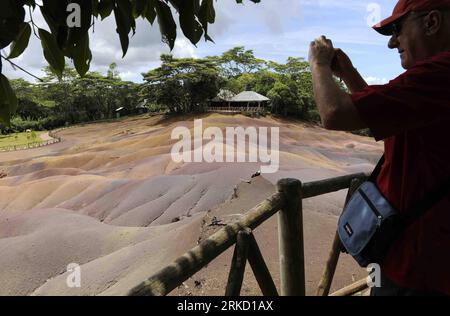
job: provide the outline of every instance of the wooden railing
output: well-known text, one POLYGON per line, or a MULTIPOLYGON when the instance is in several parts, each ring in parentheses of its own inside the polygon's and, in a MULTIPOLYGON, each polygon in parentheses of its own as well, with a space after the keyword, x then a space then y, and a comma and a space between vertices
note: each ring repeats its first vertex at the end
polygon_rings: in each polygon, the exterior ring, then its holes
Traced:
MULTIPOLYGON (((273 215, 278 214, 278 229, 280 272, 280 288, 282 296, 305 296, 305 278, 302 200, 348 188, 346 203, 360 183, 366 179, 367 175, 363 173, 350 175, 302 184, 298 179, 282 179, 277 183, 278 192, 265 200, 245 214, 236 222, 226 226, 158 272, 131 290, 127 295, 135 295, 162 296, 168 294, 234 244, 235 248, 225 293, 226 296, 236 296, 240 294, 246 262, 249 262, 263 295, 268 296, 277 296, 278 292, 270 273, 265 263, 252 232, 273 215)), ((316 295, 328 296, 340 252, 340 241, 336 234, 316 295)), ((366 280, 361 280, 332 294, 337 296, 354 294, 367 288, 366 280)))
POLYGON ((37 148, 46 146, 61 142, 61 138, 59 137, 51 136, 49 132, 49 135, 54 138, 48 140, 42 141, 38 141, 27 143, 28 144, 14 145, 4 146, 0 147, 0 152, 5 152, 21 150, 37 148))
POLYGON ((259 107, 210 107, 206 110, 209 112, 215 112, 228 113, 226 112, 232 113, 251 112, 261 112, 265 111, 265 108, 263 107, 257 108, 259 107))

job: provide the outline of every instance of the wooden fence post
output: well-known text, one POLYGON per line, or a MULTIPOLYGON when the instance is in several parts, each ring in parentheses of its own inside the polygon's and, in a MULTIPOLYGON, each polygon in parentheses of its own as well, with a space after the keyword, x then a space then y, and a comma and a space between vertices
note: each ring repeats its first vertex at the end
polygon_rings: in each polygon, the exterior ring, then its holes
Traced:
POLYGON ((238 233, 233 257, 226 289, 225 296, 239 296, 241 291, 247 259, 248 252, 249 246, 249 238, 252 232, 250 228, 245 228, 238 233))
POLYGON ((250 265, 253 271, 255 277, 264 296, 279 296, 278 292, 269 270, 267 266, 261 253, 255 238, 251 233, 249 242, 248 259, 250 265))
MULTIPOLYGON (((316 294, 318 296, 328 296, 336 269, 340 254, 341 242, 339 236, 336 231, 333 242, 324 271, 321 278, 316 294)), ((362 179, 356 178, 351 181, 345 202, 345 206, 347 204, 353 194, 363 181, 362 179)))
POLYGON ((278 223, 280 262, 281 296, 305 296, 305 290, 304 252, 303 235, 302 192, 301 191, 302 183, 296 179, 282 179, 277 184, 279 192, 284 195, 284 207, 278 212, 278 223))

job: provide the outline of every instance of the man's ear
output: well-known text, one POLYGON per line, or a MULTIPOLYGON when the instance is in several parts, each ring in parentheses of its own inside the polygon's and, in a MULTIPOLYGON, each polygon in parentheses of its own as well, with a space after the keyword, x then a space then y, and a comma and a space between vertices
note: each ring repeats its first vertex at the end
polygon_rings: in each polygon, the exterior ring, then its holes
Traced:
POLYGON ((426 17, 425 20, 425 27, 426 35, 430 36, 435 34, 438 33, 442 26, 442 13, 436 10, 432 10, 426 17))

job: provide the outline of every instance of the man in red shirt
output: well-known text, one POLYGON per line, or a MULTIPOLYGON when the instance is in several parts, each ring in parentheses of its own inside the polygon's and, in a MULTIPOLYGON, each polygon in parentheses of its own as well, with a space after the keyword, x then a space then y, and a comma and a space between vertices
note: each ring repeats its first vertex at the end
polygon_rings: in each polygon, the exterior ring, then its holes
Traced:
MULTIPOLYGON (((340 50, 333 47, 332 42, 323 36, 311 43, 309 60, 312 73, 315 99, 324 127, 328 129, 348 131, 369 128, 377 141, 385 140, 385 161, 376 182, 380 191, 400 213, 411 208, 450 179, 450 0, 400 0, 394 10, 393 15, 373 27, 381 34, 391 36, 387 47, 399 50, 402 67, 407 71, 385 85, 369 86, 353 66, 347 55, 340 50), (351 94, 341 91, 332 75, 339 76, 346 84, 351 94)), ((381 265, 382 287, 372 289, 372 295, 413 295, 436 294, 450 295, 450 193, 406 229, 392 245, 381 265)))

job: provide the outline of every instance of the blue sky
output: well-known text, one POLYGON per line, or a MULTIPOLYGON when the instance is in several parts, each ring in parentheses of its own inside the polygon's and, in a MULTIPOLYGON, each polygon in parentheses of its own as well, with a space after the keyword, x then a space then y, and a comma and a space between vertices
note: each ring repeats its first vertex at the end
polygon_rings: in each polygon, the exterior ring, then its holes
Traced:
MULTIPOLYGON (((368 26, 390 15, 397 1, 393 0, 372 1, 356 0, 263 0, 258 4, 245 0, 243 5, 237 5, 234 0, 217 0, 216 5, 216 23, 210 27, 210 35, 214 38, 215 43, 201 41, 195 48, 180 33, 173 54, 178 57, 203 57, 209 55, 217 55, 236 46, 244 46, 248 49, 252 49, 257 57, 282 63, 290 56, 307 58, 310 41, 323 34, 332 40, 335 46, 343 49, 351 58, 355 66, 370 83, 383 83, 403 73, 398 52, 387 48, 388 37, 380 35, 368 26)), ((96 24, 96 32, 92 35, 91 46, 94 56, 91 69, 105 73, 110 62, 116 62, 123 79, 139 82, 143 79, 140 74, 159 65, 159 56, 163 53, 169 53, 169 49, 161 43, 157 24, 152 29, 147 22, 139 21, 137 27, 137 34, 131 39, 129 52, 125 58, 121 60, 121 49, 114 25, 114 19, 112 17, 96 24)), ((41 68, 45 65, 39 41, 33 39, 26 53, 15 61, 21 66, 38 75, 42 75, 41 68)), ((29 76, 5 66, 7 76, 16 78, 21 77, 31 80, 29 76)), ((45 25, 37 9, 34 20, 41 26, 45 25)))

